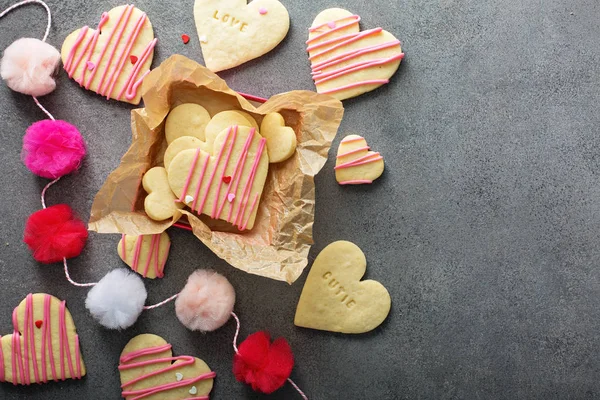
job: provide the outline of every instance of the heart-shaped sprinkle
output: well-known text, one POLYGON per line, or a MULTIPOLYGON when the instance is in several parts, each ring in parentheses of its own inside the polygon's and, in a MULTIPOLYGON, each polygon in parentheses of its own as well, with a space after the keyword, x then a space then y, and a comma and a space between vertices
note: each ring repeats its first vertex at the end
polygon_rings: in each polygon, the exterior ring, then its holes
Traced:
POLYGON ((334 29, 336 27, 336 23, 335 21, 331 21, 327 23, 328 27, 332 29, 334 29))
POLYGON ((189 391, 189 393, 193 395, 197 394, 197 390, 196 386, 192 386, 192 387, 189 391))
POLYGON ((231 203, 235 198, 235 194, 231 193, 230 192, 227 196, 227 200, 231 203))
POLYGON ((130 60, 132 64, 136 64, 138 61, 138 57, 134 55, 130 55, 130 60))
POLYGON ((40 329, 43 323, 43 321, 41 320, 37 320, 36 319, 35 324, 38 329, 40 329))
POLYGON ((264 15, 267 13, 267 9, 263 7, 262 6, 259 10, 259 14, 264 15))
POLYGON ((203 36, 199 36, 201 37, 199 38, 201 43, 207 43, 207 37, 205 35, 201 35, 203 36))
POLYGON ((186 204, 187 203, 193 202, 194 199, 193 196, 189 195, 186 195, 185 200, 186 204))
POLYGON ((177 381, 181 381, 183 378, 183 374, 182 374, 178 372, 174 375, 176 375, 176 379, 177 381))
POLYGON ((231 176, 223 176, 222 180, 225 184, 229 184, 231 182, 232 178, 231 176))
POLYGON ((182 34, 181 37, 184 44, 187 44, 189 42, 190 38, 187 34, 182 34))
POLYGON ((95 64, 93 62, 89 61, 87 61, 86 64, 87 69, 91 71, 95 68, 95 64))

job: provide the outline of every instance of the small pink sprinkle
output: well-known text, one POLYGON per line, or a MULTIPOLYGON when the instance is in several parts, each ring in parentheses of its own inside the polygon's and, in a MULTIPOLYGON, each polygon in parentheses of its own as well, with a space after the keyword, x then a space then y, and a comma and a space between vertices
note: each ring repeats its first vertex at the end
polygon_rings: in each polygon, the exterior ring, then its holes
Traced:
POLYGON ((87 61, 86 65, 88 70, 90 70, 90 71, 94 69, 95 68, 95 64, 93 62, 89 61, 87 61))
POLYGON ((227 196, 228 201, 231 203, 235 198, 235 194, 231 193, 230 192, 227 196))
POLYGON ((259 10, 259 12, 262 16, 263 15, 267 13, 267 9, 263 7, 262 6, 259 10))
POLYGON ((327 24, 329 28, 333 29, 337 26, 336 25, 335 21, 331 21, 327 23, 327 24))

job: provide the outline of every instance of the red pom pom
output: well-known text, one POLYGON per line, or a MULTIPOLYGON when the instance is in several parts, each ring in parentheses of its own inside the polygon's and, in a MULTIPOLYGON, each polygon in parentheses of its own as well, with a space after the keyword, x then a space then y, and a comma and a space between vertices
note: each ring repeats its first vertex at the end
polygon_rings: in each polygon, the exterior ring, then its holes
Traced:
POLYGON ((237 380, 249 384, 256 391, 269 394, 275 391, 285 384, 291 373, 294 363, 293 355, 290 347, 287 341, 283 338, 278 338, 271 345, 269 333, 262 331, 251 335, 244 341, 240 344, 238 354, 234 355, 233 368, 233 372, 237 380))
POLYGON ((42 120, 31 125, 23 138, 23 150, 22 155, 25 165, 35 174, 45 178, 54 179, 70 173, 79 167, 86 152, 85 143, 80 133, 76 127, 64 121, 42 120))
POLYGON ((24 241, 33 253, 34 258, 38 261, 44 263, 52 263, 62 261, 63 258, 70 258, 78 256, 84 248, 88 235, 87 229, 84 223, 75 217, 71 208, 65 204, 60 204, 43 209, 32 214, 27 221, 24 234, 24 241))

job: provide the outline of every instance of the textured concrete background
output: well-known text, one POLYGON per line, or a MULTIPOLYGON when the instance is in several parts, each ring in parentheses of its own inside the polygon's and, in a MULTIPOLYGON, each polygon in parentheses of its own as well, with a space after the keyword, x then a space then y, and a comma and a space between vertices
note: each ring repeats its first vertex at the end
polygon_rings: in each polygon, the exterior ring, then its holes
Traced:
MULTIPOLYGON (((306 273, 292 286, 239 272, 217 258, 188 232, 171 231, 173 246, 165 279, 147 283, 150 304, 181 289, 188 275, 197 267, 212 267, 229 277, 238 294, 236 309, 242 320, 242 337, 262 328, 289 339, 297 359, 292 377, 312 399, 576 399, 600 397, 600 248, 597 244, 600 231, 600 115, 597 110, 600 98, 600 3, 596 0, 495 0, 291 1, 283 0, 291 15, 291 30, 279 48, 260 59, 220 74, 235 89, 266 97, 292 89, 313 89, 304 44, 311 21, 320 10, 340 4, 363 17, 362 28, 383 26, 403 41, 406 58, 389 86, 345 103, 346 113, 335 146, 344 133, 360 133, 386 157, 386 173, 369 187, 340 187, 335 183, 332 158, 317 179, 317 210, 311 259, 332 240, 345 239, 357 243, 368 256, 368 277, 382 281, 390 291, 393 305, 388 321, 371 334, 348 336, 293 327, 293 315, 306 273)), ((0 397, 8 399, 119 399, 118 355, 128 340, 139 333, 153 332, 173 343, 175 353, 199 355, 218 373, 213 399, 298 399, 289 384, 272 396, 259 396, 235 380, 231 373, 233 322, 208 335, 189 332, 179 323, 171 306, 144 313, 133 328, 120 333, 103 330, 91 319, 83 305, 87 290, 68 285, 59 266, 40 266, 33 261, 21 238, 25 218, 40 207, 38 196, 45 182, 29 173, 19 160, 22 134, 31 123, 44 118, 31 99, 0 85, 1 146, 3 171, 0 175, 0 287, 1 292, 0 333, 11 333, 11 311, 28 292, 48 292, 66 300, 76 322, 89 373, 83 380, 20 388, 0 384, 0 397)), ((41 100, 56 117, 78 125, 89 144, 89 155, 80 172, 61 181, 49 194, 48 203, 68 202, 86 219, 95 194, 130 143, 129 114, 131 107, 82 90, 62 72, 58 79, 58 90, 41 100)), ((145 1, 135 3, 149 14, 159 40, 154 66, 175 52, 202 61, 192 16, 192 1, 145 1), (193 38, 187 46, 181 43, 182 32, 193 38)), ((79 26, 96 24, 101 12, 121 3, 113 1, 48 0, 54 16, 49 42, 60 48, 63 38, 79 26)), ((96 281, 111 269, 122 266, 115 250, 118 236, 92 234, 84 254, 71 262, 72 276, 79 281, 96 281)), ((45 26, 43 8, 30 5, 0 20, 0 50, 21 36, 41 37, 45 26)), ((11 3, 0 0, 1 10, 11 3)))

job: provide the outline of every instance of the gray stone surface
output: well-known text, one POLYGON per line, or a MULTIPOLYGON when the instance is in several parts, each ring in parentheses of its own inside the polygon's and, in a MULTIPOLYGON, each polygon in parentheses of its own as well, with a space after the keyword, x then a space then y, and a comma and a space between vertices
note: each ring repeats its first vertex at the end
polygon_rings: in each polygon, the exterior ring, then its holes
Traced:
MULTIPOLYGON (((370 334, 352 336, 295 328, 292 315, 307 273, 292 286, 239 272, 222 261, 186 231, 172 231, 173 248, 165 280, 146 283, 151 303, 178 291, 194 268, 211 266, 228 277, 237 290, 236 310, 243 321, 242 337, 261 328, 289 339, 297 359, 292 377, 312 399, 591 399, 600 397, 600 280, 598 237, 600 233, 600 145, 598 104, 600 100, 600 4, 597 0, 547 1, 405 0, 344 1, 337 3, 362 16, 362 27, 383 26, 402 40, 407 57, 389 86, 345 103, 346 112, 336 144, 344 133, 360 133, 386 157, 386 173, 370 187, 340 187, 335 183, 331 158, 316 180, 317 205, 312 258, 327 244, 338 239, 352 240, 363 249, 369 262, 367 276, 382 281, 390 291, 393 307, 387 322, 370 334)), ((190 333, 178 322, 171 306, 144 313, 134 328, 121 332, 105 331, 92 320, 83 306, 87 291, 67 284, 59 266, 36 265, 21 239, 26 216, 39 208, 39 193, 45 182, 29 173, 19 160, 22 133, 32 123, 44 117, 30 98, 0 85, 1 148, 4 173, 0 174, 0 291, 0 332, 11 333, 11 311, 28 292, 47 292, 67 300, 78 328, 89 373, 85 380, 26 387, 0 386, 1 399, 119 399, 118 355, 128 340, 139 333, 153 332, 173 343, 175 353, 200 355, 218 374, 212 399, 298 399, 289 384, 272 396, 260 396, 236 381, 231 373, 233 322, 211 334, 190 333)), ((80 172, 61 181, 48 195, 48 203, 68 202, 86 219, 93 197, 130 143, 129 105, 103 99, 80 88, 62 72, 58 79, 58 90, 41 100, 53 114, 78 126, 89 144, 89 154, 80 172)), ((293 89, 313 89, 304 44, 311 21, 320 10, 337 4, 331 1, 284 1, 291 15, 291 33, 276 50, 257 60, 221 74, 234 89, 266 97, 293 89)), ((159 39, 154 66, 175 52, 202 61, 191 12, 193 1, 139 1, 135 4, 149 14, 159 39), (182 32, 193 38, 187 46, 181 43, 182 32)), ((119 2, 48 0, 54 16, 49 42, 59 47, 67 34, 79 26, 95 24, 101 13, 119 2)), ((91 234, 85 253, 71 262, 72 276, 79 281, 94 281, 121 264, 115 250, 118 236, 91 234)), ((21 36, 41 37, 45 25, 42 7, 30 6, 0 19, 0 50, 21 36)))

